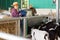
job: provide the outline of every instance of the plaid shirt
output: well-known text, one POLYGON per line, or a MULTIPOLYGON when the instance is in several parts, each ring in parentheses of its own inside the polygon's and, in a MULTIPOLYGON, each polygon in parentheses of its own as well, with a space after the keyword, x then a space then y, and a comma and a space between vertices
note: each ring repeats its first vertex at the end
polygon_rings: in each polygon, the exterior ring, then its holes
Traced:
POLYGON ((12 13, 12 17, 19 17, 19 15, 18 11, 14 8, 12 8, 11 13, 12 13))

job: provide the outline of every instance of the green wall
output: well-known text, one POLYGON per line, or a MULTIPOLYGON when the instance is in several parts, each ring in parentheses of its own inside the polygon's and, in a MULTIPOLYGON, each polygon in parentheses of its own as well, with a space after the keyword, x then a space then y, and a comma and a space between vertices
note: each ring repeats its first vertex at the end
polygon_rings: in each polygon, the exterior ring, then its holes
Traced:
POLYGON ((0 9, 8 9, 10 7, 12 7, 10 6, 14 3, 12 2, 18 2, 19 4, 19 8, 21 5, 21 1, 19 0, 0 0, 0 9))
POLYGON ((29 0, 29 2, 32 6, 33 4, 33 7, 38 8, 56 8, 56 6, 53 2, 53 0, 29 0))
MULTIPOLYGON (((29 0, 29 4, 32 4, 34 6, 32 7, 39 8, 56 8, 56 6, 53 2, 53 0, 29 0)), ((19 7, 21 7, 21 0, 0 0, 0 9, 7 9, 12 6, 10 5, 15 1, 17 1, 19 3, 19 7)))

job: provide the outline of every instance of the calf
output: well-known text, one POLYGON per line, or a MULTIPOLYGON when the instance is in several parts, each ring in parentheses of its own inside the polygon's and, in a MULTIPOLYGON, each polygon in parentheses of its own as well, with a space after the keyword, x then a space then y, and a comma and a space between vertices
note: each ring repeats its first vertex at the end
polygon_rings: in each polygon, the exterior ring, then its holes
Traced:
POLYGON ((32 34, 32 40, 48 40, 48 38, 49 34, 45 31, 40 30, 36 29, 32 29, 31 36, 32 34), (45 36, 46 36, 46 37, 45 38, 45 36))
MULTIPOLYGON (((57 26, 54 22, 50 22, 46 24, 42 26, 41 26, 40 30, 43 30, 49 33, 49 40, 56 40, 54 39, 58 40, 58 36, 56 30, 55 26, 56 28, 57 26)), ((59 34, 59 33, 58 32, 58 34, 59 34)))

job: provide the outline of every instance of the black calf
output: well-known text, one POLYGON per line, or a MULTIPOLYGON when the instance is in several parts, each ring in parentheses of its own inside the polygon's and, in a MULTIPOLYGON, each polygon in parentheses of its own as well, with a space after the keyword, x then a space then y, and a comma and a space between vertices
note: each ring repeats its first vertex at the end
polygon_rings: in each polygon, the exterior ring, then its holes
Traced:
POLYGON ((57 25, 54 22, 50 22, 40 27, 40 30, 44 30, 44 31, 47 31, 49 33, 49 38, 50 40, 55 40, 55 39, 58 40, 58 38, 57 37, 59 37, 57 36, 57 32, 56 32, 55 28, 57 25), (51 28, 52 28, 52 29, 51 28), (50 29, 51 29, 51 30, 50 29))
POLYGON ((44 22, 42 22, 33 26, 34 29, 39 29, 39 30, 43 30, 49 33, 49 38, 50 40, 55 40, 55 39, 58 40, 58 35, 60 37, 60 26, 58 26, 54 23, 54 21, 51 22, 49 22, 46 24, 44 22), (56 28, 56 26, 58 27, 56 28), (51 28, 52 28, 52 29, 51 28), (51 30, 50 30, 51 29, 51 30))

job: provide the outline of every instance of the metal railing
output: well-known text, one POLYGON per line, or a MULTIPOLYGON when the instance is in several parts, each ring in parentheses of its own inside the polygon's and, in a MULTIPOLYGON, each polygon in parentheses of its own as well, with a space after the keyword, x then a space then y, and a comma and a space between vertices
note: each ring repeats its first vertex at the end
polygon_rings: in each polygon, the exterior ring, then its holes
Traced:
MULTIPOLYGON (((35 24, 44 20, 45 19, 47 19, 45 18, 49 16, 32 16, 30 17, 18 17, 14 18, 16 17, 12 18, 13 17, 5 19, 0 19, 0 21, 13 20, 18 20, 18 26, 20 26, 19 28, 21 28, 20 22, 20 20, 23 20, 23 37, 26 37, 27 33, 27 26, 28 28, 27 23, 30 27, 32 25, 30 24, 35 24)), ((22 32, 18 33, 19 34, 22 32)), ((20 30, 21 29, 19 29, 19 30, 20 30)))

